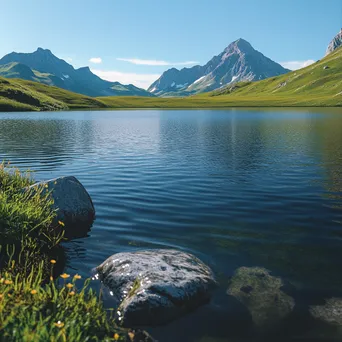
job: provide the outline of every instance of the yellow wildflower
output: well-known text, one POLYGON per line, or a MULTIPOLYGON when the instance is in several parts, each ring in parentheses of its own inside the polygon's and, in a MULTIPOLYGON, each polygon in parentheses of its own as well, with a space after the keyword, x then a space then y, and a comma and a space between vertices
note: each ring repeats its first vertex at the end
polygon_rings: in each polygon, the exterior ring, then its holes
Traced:
POLYGON ((81 279, 82 277, 80 275, 76 274, 74 277, 75 280, 81 279))
POLYGON ((118 335, 120 334, 115 333, 114 336, 114 340, 117 341, 118 341, 120 336, 118 335))
POLYGON ((10 285, 14 282, 13 281, 9 280, 6 279, 4 282, 4 284, 9 285, 10 285))
POLYGON ((54 280, 52 276, 50 276, 50 281, 53 281, 54 280))
POLYGON ((70 275, 65 273, 61 274, 63 275, 60 275, 61 278, 66 279, 70 277, 70 275))
POLYGON ((62 221, 58 221, 59 225, 61 225, 63 228, 65 225, 62 221))
POLYGON ((76 294, 74 293, 76 292, 73 291, 69 292, 70 297, 71 296, 74 296, 76 294))
POLYGON ((56 260, 52 259, 50 261, 51 264, 56 264, 56 260))
POLYGON ((33 289, 33 291, 32 289, 30 293, 33 295, 37 294, 37 290, 33 289))
POLYGON ((60 321, 56 322, 58 323, 54 323, 55 326, 59 328, 63 328, 64 327, 64 323, 63 323, 60 321))
POLYGON ((0 301, 3 297, 3 294, 0 294, 0 301))
POLYGON ((65 286, 68 287, 70 290, 73 286, 73 284, 69 283, 65 286))

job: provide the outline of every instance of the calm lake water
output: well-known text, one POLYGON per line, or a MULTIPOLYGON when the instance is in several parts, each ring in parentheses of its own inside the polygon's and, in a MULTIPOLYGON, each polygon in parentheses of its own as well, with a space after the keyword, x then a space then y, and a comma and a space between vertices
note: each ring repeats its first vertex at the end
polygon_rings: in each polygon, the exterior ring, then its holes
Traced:
POLYGON ((342 113, 338 110, 315 109, 291 110, 235 110, 89 111, 41 113, 0 113, 0 157, 23 169, 34 169, 37 181, 64 175, 74 175, 84 184, 93 199, 96 209, 96 219, 88 236, 65 244, 68 259, 65 271, 90 276, 90 270, 114 253, 154 248, 174 248, 193 253, 212 267, 220 284, 210 304, 168 325, 147 330, 160 341, 253 341, 253 338, 242 339, 245 323, 239 321, 232 301, 226 293, 229 278, 240 266, 262 266, 289 282, 289 289, 298 307, 321 303, 326 298, 342 295, 342 113))

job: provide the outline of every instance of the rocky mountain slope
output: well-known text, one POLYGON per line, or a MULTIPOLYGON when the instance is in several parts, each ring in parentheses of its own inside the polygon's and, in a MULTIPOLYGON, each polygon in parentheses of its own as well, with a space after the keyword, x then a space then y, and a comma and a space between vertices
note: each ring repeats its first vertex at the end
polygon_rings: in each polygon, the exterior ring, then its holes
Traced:
POLYGON ((342 28, 340 31, 333 39, 329 44, 326 51, 326 56, 331 53, 342 45, 342 28))
POLYGON ((77 69, 63 60, 57 57, 49 50, 38 48, 34 53, 19 53, 13 52, 0 59, 0 76, 8 78, 18 78, 43 83, 43 84, 56 86, 70 91, 94 97, 99 96, 152 96, 154 95, 143 89, 138 88, 133 85, 123 85, 118 82, 110 82, 104 80, 92 73, 89 67, 85 67, 77 69))
POLYGON ((279 64, 266 57, 261 53, 255 50, 250 43, 243 39, 238 39, 232 43, 220 54, 212 58, 208 63, 203 66, 195 66, 191 68, 184 68, 180 70, 173 68, 168 70, 162 74, 162 76, 149 87, 148 91, 158 96, 185 96, 198 93, 211 91, 220 88, 222 88, 229 84, 241 81, 254 81, 280 75, 290 72, 279 64))

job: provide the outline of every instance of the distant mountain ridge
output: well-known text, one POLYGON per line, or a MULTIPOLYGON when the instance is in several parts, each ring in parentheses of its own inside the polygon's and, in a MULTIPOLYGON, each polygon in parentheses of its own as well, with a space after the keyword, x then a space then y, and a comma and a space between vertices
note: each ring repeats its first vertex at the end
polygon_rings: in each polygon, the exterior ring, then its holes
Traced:
POLYGON ((198 93, 211 91, 225 86, 230 83, 242 81, 254 81, 280 75, 291 71, 284 68, 279 64, 273 61, 254 49, 249 42, 241 38, 231 43, 221 54, 212 58, 208 63, 203 66, 198 65, 191 68, 184 68, 180 70, 174 68, 170 69, 163 73, 161 77, 148 88, 148 91, 158 96, 185 96, 198 93))
POLYGON ((21 53, 13 52, 0 59, 0 76, 8 78, 19 78, 27 80, 39 82, 47 85, 51 85, 71 91, 93 97, 108 96, 155 96, 145 90, 131 85, 123 85, 118 82, 111 82, 104 80, 92 73, 88 66, 76 69, 65 61, 55 56, 50 50, 46 49, 38 48, 34 53, 21 53))

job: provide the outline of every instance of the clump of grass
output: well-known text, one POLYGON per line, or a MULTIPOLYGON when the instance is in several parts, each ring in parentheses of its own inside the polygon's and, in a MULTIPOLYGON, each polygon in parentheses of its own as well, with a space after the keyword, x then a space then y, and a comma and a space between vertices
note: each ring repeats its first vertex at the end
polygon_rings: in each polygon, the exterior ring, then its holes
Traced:
POLYGON ((0 236, 1 244, 21 242, 21 244, 30 237, 35 237, 37 244, 43 245, 50 249, 59 243, 62 238, 61 234, 54 233, 57 231, 52 225, 53 221, 56 216, 56 211, 52 209, 53 201, 49 193, 43 193, 44 189, 42 188, 34 192, 25 190, 26 187, 30 186, 33 182, 29 172, 22 173, 17 169, 12 167, 7 163, 0 163, 0 236))
MULTIPOLYGON (((62 285, 58 286, 58 281, 51 276, 50 281, 42 287, 44 265, 42 261, 38 267, 32 267, 28 276, 23 277, 19 274, 13 274, 11 261, 9 267, 0 273, 0 335, 7 341, 38 341, 116 341, 129 341, 134 334, 117 326, 113 318, 108 316, 95 292, 89 288, 90 278, 78 288, 77 284, 81 277, 77 275, 71 276, 65 273, 60 276, 63 280, 62 285)), ((56 260, 51 260, 51 275, 56 260)))
POLYGON ((31 172, 28 170, 25 172, 21 172, 16 168, 11 166, 9 162, 3 161, 0 165, 0 190, 7 192, 12 190, 12 192, 25 187, 34 184, 31 176, 31 172))

